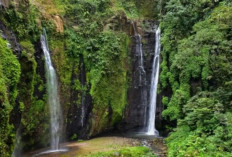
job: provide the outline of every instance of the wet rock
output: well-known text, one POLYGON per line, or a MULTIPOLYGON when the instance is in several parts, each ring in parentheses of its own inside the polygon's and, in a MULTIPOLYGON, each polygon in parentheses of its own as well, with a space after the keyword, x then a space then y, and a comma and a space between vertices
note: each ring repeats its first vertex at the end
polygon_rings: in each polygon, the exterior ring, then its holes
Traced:
MULTIPOLYGON (((15 6, 16 7, 18 7, 21 0, 0 0, 0 7, 5 8, 5 9, 9 8, 11 4, 15 6)), ((26 0, 23 1, 26 2, 28 5, 28 1, 26 0)))
POLYGON ((2 38, 8 41, 8 45, 7 46, 12 49, 15 55, 19 58, 20 58, 21 53, 22 49, 19 43, 18 42, 18 41, 15 34, 9 29, 0 21, 0 33, 2 38))
POLYGON ((76 79, 80 80, 81 85, 87 87, 87 90, 85 95, 84 91, 71 89, 70 94, 70 101, 71 103, 67 113, 67 120, 66 129, 67 137, 70 138, 75 134, 79 135, 78 136, 78 139, 88 139, 90 126, 89 120, 91 116, 92 106, 92 98, 90 94, 90 86, 91 85, 87 84, 86 77, 85 63, 84 62, 83 56, 81 56, 80 59, 80 63, 79 67, 75 64, 73 65, 72 80, 72 84, 74 84, 76 79), (78 69, 81 73, 77 73, 73 70, 78 69))
POLYGON ((131 56, 130 54, 131 62, 131 73, 129 77, 131 78, 130 86, 128 92, 128 103, 125 114, 124 129, 126 130, 135 129, 139 130, 143 128, 147 125, 146 122, 148 118, 148 113, 147 111, 149 110, 148 105, 150 85, 151 79, 150 79, 152 71, 152 65, 155 46, 155 32, 154 28, 155 22, 153 21, 146 21, 146 27, 144 27, 143 21, 138 21, 140 22, 134 22, 134 30, 131 39, 132 40, 131 47, 131 56), (142 44, 144 71, 145 71, 143 76, 142 74, 142 83, 139 83, 139 77, 140 74, 138 69, 140 60, 140 56, 138 53, 138 48, 139 44, 142 44), (142 43, 138 43, 138 39, 136 37, 136 31, 141 35, 141 39, 142 43))
POLYGON ((5 7, 3 8, 8 8, 10 4, 10 0, 0 0, 0 6, 5 7))
POLYGON ((120 153, 118 152, 114 152, 114 156, 120 156, 120 153))
POLYGON ((156 139, 149 141, 149 142, 154 153, 159 157, 167 157, 167 147, 164 142, 164 139, 162 138, 156 138, 156 139))

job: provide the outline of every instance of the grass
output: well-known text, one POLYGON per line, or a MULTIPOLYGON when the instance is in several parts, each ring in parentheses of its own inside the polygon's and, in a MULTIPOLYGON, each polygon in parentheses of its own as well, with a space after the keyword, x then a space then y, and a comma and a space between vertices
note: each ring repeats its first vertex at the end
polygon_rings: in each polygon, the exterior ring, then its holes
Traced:
POLYGON ((85 156, 88 157, 156 157, 149 148, 142 146, 136 146, 134 147, 126 147, 119 149, 111 151, 105 152, 100 152, 95 154, 87 155, 85 156))
MULTIPOLYGON (((51 154, 47 157, 57 157, 57 155, 60 157, 68 157, 72 156, 79 157, 114 157, 115 155, 120 157, 155 157, 150 150, 146 147, 141 146, 139 141, 135 139, 126 138, 118 137, 98 137, 100 138, 96 138, 89 140, 78 142, 66 143, 68 144, 63 145, 63 147, 65 147, 69 149, 69 150, 70 151, 59 154, 51 154)), ((40 150, 43 151, 45 150, 40 150)))

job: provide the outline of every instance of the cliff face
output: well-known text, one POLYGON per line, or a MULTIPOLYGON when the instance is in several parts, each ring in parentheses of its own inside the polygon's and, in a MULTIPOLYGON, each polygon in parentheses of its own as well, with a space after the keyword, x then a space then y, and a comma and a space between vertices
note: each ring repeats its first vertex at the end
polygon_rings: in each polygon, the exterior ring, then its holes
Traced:
POLYGON ((10 4, 10 0, 0 0, 0 3, 3 7, 8 8, 10 4))
POLYGON ((2 31, 1 36, 1 37, 9 42, 11 46, 11 48, 16 56, 19 57, 21 56, 21 53, 22 49, 19 43, 18 42, 16 35, 0 21, 0 30, 2 31))
MULTIPOLYGON (((112 116, 114 112, 111 107, 107 109, 108 114, 109 113, 107 117, 105 117, 108 122, 104 125, 103 130, 95 130, 97 126, 93 125, 96 123, 99 124, 98 120, 99 121, 105 119, 93 119, 95 114, 91 113, 94 108, 91 95, 87 93, 89 93, 90 85, 88 85, 88 88, 84 97, 82 92, 80 91, 71 90, 70 94, 71 106, 68 110, 67 117, 68 120, 67 127, 68 136, 70 137, 75 134, 82 138, 83 138, 113 129, 119 129, 123 131, 134 129, 138 131, 144 129, 147 125, 148 114, 149 106, 150 89, 152 69, 152 65, 154 57, 155 45, 155 30, 159 23, 149 20, 140 21, 136 22, 128 19, 125 15, 119 15, 111 18, 107 22, 105 29, 109 29, 115 31, 122 31, 126 33, 130 38, 127 60, 125 60, 127 65, 128 71, 127 76, 128 82, 127 99, 127 103, 123 111, 122 119, 116 125, 112 126, 113 121, 112 116), (144 70, 145 70, 140 83, 140 71, 139 73, 140 65, 140 59, 139 44, 142 44, 142 48, 144 61, 144 70), (141 43, 135 35, 135 29, 141 36, 141 43), (78 102, 78 100, 81 101, 79 105, 74 102, 78 102), (94 130, 98 132, 89 132, 90 130, 94 130), (83 109, 86 114, 82 115, 83 109), (133 22, 136 24, 133 27, 133 22), (84 119, 84 123, 82 124, 83 119, 84 119), (76 97, 77 94, 80 97, 76 97)), ((80 73, 76 74, 75 70, 72 73, 72 80, 79 79, 82 85, 87 85, 86 78, 87 72, 85 69, 85 64, 83 59, 80 59, 80 65, 82 66, 73 65, 73 70, 78 68, 80 73)), ((158 99, 156 119, 157 129, 162 131, 164 128, 164 122, 161 115, 163 108, 161 104, 161 99, 158 95, 158 99)))
POLYGON ((67 137, 71 138, 76 135, 77 137, 81 139, 85 139, 89 137, 90 125, 89 121, 91 117, 92 107, 92 98, 89 92, 90 92, 90 87, 87 83, 86 78, 86 73, 85 64, 82 56, 80 59, 80 63, 78 67, 74 64, 73 66, 72 79, 72 84, 74 84, 76 79, 80 80, 80 84, 87 87, 85 91, 78 91, 71 89, 70 94, 70 102, 71 102, 68 108, 68 111, 66 115, 65 114, 67 121, 66 131, 67 137), (77 75, 74 69, 78 69, 80 71, 77 75))
POLYGON ((84 139, 114 130, 126 131, 131 129, 138 130, 144 129, 147 124, 149 105, 151 76, 155 45, 155 27, 159 24, 154 20, 158 13, 158 6, 164 15, 161 22, 162 38, 162 59, 160 80, 156 114, 156 128, 162 132, 167 122, 171 131, 178 124, 176 131, 167 139, 171 156, 185 156, 191 154, 198 156, 205 154, 209 156, 215 155, 228 156, 231 151, 232 124, 231 115, 231 77, 231 20, 231 0, 213 1, 191 1, 191 3, 182 3, 178 1, 140 0, 108 0, 90 1, 78 0, 72 1, 50 0, 0 0, 0 123, 0 155, 6 157, 11 156, 14 150, 18 153, 49 146, 50 139, 49 108, 44 65, 44 56, 41 48, 40 39, 42 28, 46 28, 52 62, 58 77, 60 98, 64 120, 62 141, 84 139), (162 119, 161 112, 165 116, 168 121, 162 119), (21 139, 18 144, 15 139, 21 139), (166 108, 163 112, 163 103, 166 108), (228 134, 221 135, 222 131, 228 134))
POLYGON ((18 94, 17 85, 19 81, 21 73, 21 68, 19 63, 21 48, 18 43, 16 37, 4 24, 0 22, 0 154, 3 156, 8 156, 10 151, 11 153, 13 148, 15 137, 14 139, 15 128, 19 127, 20 123, 21 113, 20 109, 20 105, 18 101, 18 94))
POLYGON ((142 29, 143 22, 147 22, 145 21, 141 21, 137 23, 136 22, 133 35, 131 36, 132 40, 131 47, 131 68, 132 66, 131 72, 130 79, 131 77, 130 87, 128 91, 128 104, 126 112, 126 123, 130 124, 128 125, 124 125, 127 126, 129 130, 130 129, 135 128, 139 129, 143 129, 146 125, 147 117, 148 113, 147 111, 148 107, 149 89, 150 80, 149 76, 151 75, 152 62, 152 55, 154 52, 154 45, 155 41, 154 30, 154 21, 153 23, 149 23, 148 29, 147 30, 143 28, 142 29), (142 66, 144 66, 145 67, 141 67, 141 54, 143 57, 144 61, 142 66), (138 35, 136 35, 138 30, 138 35))
MULTIPOLYGON (((142 130, 146 129, 149 113, 149 104, 151 79, 152 69, 152 65, 154 57, 155 49, 155 31, 158 25, 156 21, 149 20, 140 21, 136 22, 135 27, 136 33, 134 31, 131 37, 131 48, 130 52, 131 62, 131 69, 129 77, 131 80, 130 85, 128 91, 128 104, 126 108, 124 126, 123 128, 127 130, 129 129, 142 130), (140 44, 142 44, 143 61, 144 70, 142 74, 140 73, 141 69, 141 64, 140 66, 141 59, 140 44), (141 34, 141 40, 136 35, 137 31, 140 36, 141 34)), ((161 125, 162 121, 162 115, 161 117, 162 108, 160 96, 158 95, 156 114, 156 122, 158 130, 163 129, 164 125, 161 125)))
POLYGON ((151 70, 155 45, 154 21, 144 20, 135 20, 137 23, 133 29, 133 22, 123 10, 115 11, 109 10, 111 3, 106 2, 99 4, 92 4, 88 2, 78 2, 78 4, 57 4, 52 1, 47 1, 42 9, 39 1, 22 1, 17 7, 13 6, 8 9, 9 1, 1 1, 6 9, 1 10, 0 21, 1 19, 0 28, 3 32, 2 37, 10 42, 13 52, 17 56, 21 66, 21 76, 17 88, 19 93, 16 101, 12 103, 13 109, 11 115, 11 121, 15 126, 14 130, 20 130, 22 139, 20 144, 23 151, 49 146, 49 110, 47 102, 46 82, 44 64, 44 58, 40 42, 41 27, 46 28, 48 36, 48 41, 51 52, 52 61, 57 72, 59 84, 59 93, 62 109, 64 121, 62 141, 67 140, 85 139, 113 129, 120 129, 125 130, 143 128, 146 124, 150 84, 151 70), (140 62, 139 51, 139 41, 143 46, 144 70, 145 72, 142 79, 138 80, 140 74, 138 70, 140 62), (61 7, 68 6, 66 12, 59 12, 57 8, 61 7), (141 41, 135 36, 135 29, 141 36, 141 41), (80 14, 77 14, 74 5, 80 7, 78 10, 80 14))
MULTIPOLYGON (((12 3, 14 6, 18 6, 20 2, 20 1, 24 1, 22 0, 0 0, 0 6, 1 8, 5 8, 5 9, 9 8, 12 3)), ((25 1, 23 2, 28 2, 28 0, 23 0, 25 1)))

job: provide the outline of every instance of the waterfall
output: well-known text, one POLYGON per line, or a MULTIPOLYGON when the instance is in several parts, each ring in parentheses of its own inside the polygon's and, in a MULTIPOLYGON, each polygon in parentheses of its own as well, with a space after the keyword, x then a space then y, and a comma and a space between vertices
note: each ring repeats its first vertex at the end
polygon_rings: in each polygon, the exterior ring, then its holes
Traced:
POLYGON ((138 61, 136 65, 137 65, 137 70, 139 75, 139 79, 138 83, 137 80, 135 84, 136 88, 138 86, 140 87, 139 91, 140 90, 141 101, 140 103, 142 107, 142 110, 144 110, 143 119, 143 125, 146 126, 147 108, 147 98, 146 81, 146 71, 144 70, 143 47, 142 42, 142 38, 140 34, 139 35, 136 29, 135 24, 132 20, 132 24, 134 32, 134 36, 136 43, 136 47, 135 51, 137 56, 138 54, 138 61))
POLYGON ((85 111, 85 107, 84 109, 85 105, 84 107, 85 103, 84 105, 85 99, 84 91, 82 91, 81 96, 81 125, 83 128, 84 124, 85 111))
POLYGON ((61 123, 62 117, 60 103, 58 93, 58 85, 56 73, 54 68, 52 65, 51 59, 50 57, 48 44, 46 35, 46 31, 44 29, 43 34, 41 37, 41 43, 42 49, 44 53, 46 65, 46 74, 47 84, 48 100, 50 112, 50 130, 51 138, 50 145, 52 150, 57 150, 59 149, 59 145, 61 134, 61 123))
POLYGON ((20 126, 17 130, 16 134, 16 138, 15 145, 12 157, 21 157, 22 146, 21 139, 22 138, 21 135, 21 128, 20 126))
POLYGON ((155 51, 153 64, 152 69, 151 83, 150 92, 149 110, 149 117, 147 130, 147 134, 150 135, 154 135, 158 136, 159 134, 157 130, 155 128, 155 117, 156 113, 157 97, 157 89, 159 77, 159 73, 160 59, 160 52, 161 48, 160 39, 160 29, 159 27, 156 31, 156 36, 155 51))
POLYGON ((132 20, 133 30, 134 28, 134 33, 135 35, 134 36, 136 40, 136 53, 140 56, 139 61, 138 72, 139 70, 139 86, 142 86, 144 76, 146 72, 145 73, 144 67, 143 54, 142 43, 142 39, 141 35, 137 33, 134 22, 132 20))
POLYGON ((144 66, 143 61, 144 63, 143 59, 143 55, 142 44, 142 40, 141 35, 138 34, 137 37, 138 37, 139 49, 140 59, 140 63, 139 70, 140 68, 139 72, 140 70, 140 76, 139 81, 140 85, 139 83, 140 87, 142 84, 142 80, 143 82, 142 77, 144 77, 145 73, 144 66))

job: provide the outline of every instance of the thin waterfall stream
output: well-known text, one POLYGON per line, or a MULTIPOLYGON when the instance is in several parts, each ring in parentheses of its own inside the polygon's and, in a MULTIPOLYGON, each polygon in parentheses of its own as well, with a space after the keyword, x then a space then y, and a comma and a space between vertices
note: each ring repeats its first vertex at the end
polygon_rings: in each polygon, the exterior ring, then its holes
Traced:
POLYGON ((146 126, 147 108, 147 99, 146 82, 146 72, 144 68, 144 59, 142 39, 141 35, 137 32, 135 25, 135 24, 132 20, 133 31, 134 29, 134 35, 133 37, 135 38, 136 50, 135 50, 137 55, 138 55, 137 69, 139 76, 139 80, 140 81, 136 82, 136 87, 139 86, 141 94, 140 94, 142 98, 140 103, 144 111, 143 119, 143 125, 146 126))
POLYGON ((82 90, 81 97, 81 125, 83 128, 84 124, 85 110, 84 106, 85 107, 84 105, 86 104, 84 104, 85 100, 85 96, 83 91, 82 90))
POLYGON ((140 34, 137 34, 138 39, 139 43, 139 47, 140 57, 140 67, 139 65, 140 71, 140 87, 142 84, 142 80, 143 82, 142 77, 144 77, 145 73, 146 73, 144 69, 143 57, 142 42, 142 38, 140 34))
POLYGON ((157 28, 156 33, 156 39, 155 50, 154 59, 152 67, 151 85, 150 89, 150 93, 149 110, 149 115, 147 131, 147 135, 152 135, 159 136, 159 132, 156 130, 155 125, 156 108, 157 102, 157 90, 159 78, 160 59, 161 44, 160 43, 160 28, 157 28))
POLYGON ((20 126, 17 130, 16 134, 16 138, 15 145, 12 157, 21 157, 22 145, 22 141, 21 143, 22 138, 21 133, 21 128, 20 126))
POLYGON ((59 145, 61 137, 61 126, 62 116, 60 102, 58 92, 58 83, 56 73, 51 60, 50 53, 47 40, 46 31, 44 30, 42 35, 41 36, 41 43, 42 49, 44 53, 46 65, 45 64, 46 70, 47 88, 48 96, 48 100, 50 112, 50 131, 51 137, 50 142, 50 146, 52 150, 59 150, 59 145))
POLYGON ((142 43, 142 39, 141 35, 137 33, 135 26, 135 24, 133 21, 132 23, 134 31, 134 36, 136 40, 136 46, 137 44, 136 48, 136 52, 139 52, 139 56, 140 56, 139 60, 139 64, 138 68, 140 69, 138 69, 140 74, 139 77, 139 86, 142 86, 144 76, 146 72, 145 73, 144 67, 143 52, 142 43))

